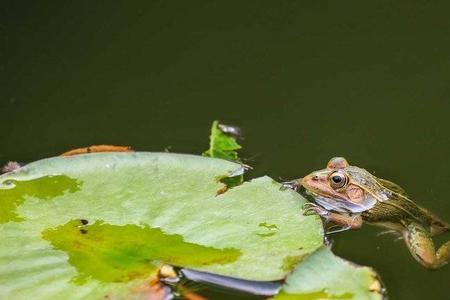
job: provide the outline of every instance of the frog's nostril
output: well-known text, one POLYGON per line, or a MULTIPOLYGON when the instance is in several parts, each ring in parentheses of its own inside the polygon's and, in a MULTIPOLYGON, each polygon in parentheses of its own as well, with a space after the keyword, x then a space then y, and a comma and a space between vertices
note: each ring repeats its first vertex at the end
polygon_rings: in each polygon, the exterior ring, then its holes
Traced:
POLYGON ((312 177, 313 182, 314 181, 318 181, 319 180, 319 176, 316 175, 312 177))

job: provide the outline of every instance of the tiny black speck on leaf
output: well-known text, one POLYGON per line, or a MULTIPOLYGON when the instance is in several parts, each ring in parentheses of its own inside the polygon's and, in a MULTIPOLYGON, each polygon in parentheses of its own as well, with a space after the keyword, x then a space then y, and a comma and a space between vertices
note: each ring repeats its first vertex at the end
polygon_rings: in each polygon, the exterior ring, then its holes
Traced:
POLYGON ((80 229, 80 233, 83 234, 87 234, 88 232, 88 230, 84 229, 80 229))

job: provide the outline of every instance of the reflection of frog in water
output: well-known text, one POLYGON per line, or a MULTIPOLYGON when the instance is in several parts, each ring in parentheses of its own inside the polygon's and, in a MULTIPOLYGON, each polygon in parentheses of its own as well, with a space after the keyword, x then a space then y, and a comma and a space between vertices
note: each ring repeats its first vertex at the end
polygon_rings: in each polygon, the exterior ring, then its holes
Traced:
POLYGON ((341 227, 339 231, 349 229, 356 229, 362 226, 363 221, 390 229, 401 234, 414 258, 424 266, 428 268, 436 269, 448 263, 450 259, 450 240, 436 251, 431 237, 449 230, 449 225, 425 209, 419 206, 409 199, 404 190, 396 184, 376 177, 365 170, 354 166, 350 166, 344 158, 337 157, 330 160, 326 168, 312 173, 301 179, 288 183, 292 186, 302 185, 308 194, 312 195, 317 204, 307 202, 305 213, 317 213, 323 218, 341 227))

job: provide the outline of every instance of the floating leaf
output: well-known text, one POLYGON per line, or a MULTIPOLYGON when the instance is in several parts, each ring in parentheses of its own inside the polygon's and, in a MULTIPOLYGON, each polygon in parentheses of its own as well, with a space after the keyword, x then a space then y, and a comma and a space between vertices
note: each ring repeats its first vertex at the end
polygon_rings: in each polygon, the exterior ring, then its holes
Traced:
POLYGON ((335 256, 328 248, 324 247, 303 261, 287 279, 280 294, 275 297, 275 300, 308 300, 355 299, 377 300, 382 299, 382 287, 377 275, 371 268, 358 266, 335 256))
MULTIPOLYGON (((211 128, 210 141, 209 149, 203 153, 205 156, 224 159, 232 161, 239 161, 237 150, 242 148, 237 142, 235 136, 226 133, 219 127, 221 127, 218 121, 214 121, 211 128)), ((226 126, 226 128, 230 126, 226 126)))
POLYGON ((322 245, 323 231, 319 218, 315 216, 304 217, 301 208, 305 200, 292 190, 280 191, 280 184, 267 177, 258 178, 240 185, 220 195, 216 193, 225 186, 219 180, 233 173, 242 166, 229 161, 190 155, 139 152, 135 153, 99 153, 46 159, 32 163, 15 172, 0 175, 0 203, 2 210, 0 225, 0 299, 69 299, 132 298, 133 293, 145 290, 158 268, 163 262, 243 279, 271 281, 284 278, 298 262, 322 245))
MULTIPOLYGON (((240 162, 237 151, 242 148, 236 141, 236 135, 240 135, 240 130, 238 127, 219 124, 219 121, 214 121, 211 128, 210 141, 210 146, 208 150, 203 153, 203 155, 208 157, 224 159, 236 162, 240 162)), ((218 194, 225 193, 229 189, 242 184, 244 177, 243 178, 244 165, 241 172, 237 172, 237 174, 231 174, 220 179, 221 182, 225 185, 223 189, 219 190, 218 194)))

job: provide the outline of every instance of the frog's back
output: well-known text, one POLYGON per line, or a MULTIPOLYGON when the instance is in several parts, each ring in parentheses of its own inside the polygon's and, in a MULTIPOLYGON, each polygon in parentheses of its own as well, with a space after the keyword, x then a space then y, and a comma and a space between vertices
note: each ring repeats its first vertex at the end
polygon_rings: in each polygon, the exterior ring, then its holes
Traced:
POLYGON ((370 211, 366 211, 362 215, 367 222, 376 224, 393 229, 399 230, 403 227, 413 223, 419 224, 430 231, 433 236, 449 230, 450 225, 442 220, 432 213, 416 204, 405 195, 394 192, 388 200, 382 202, 378 202, 370 211))

